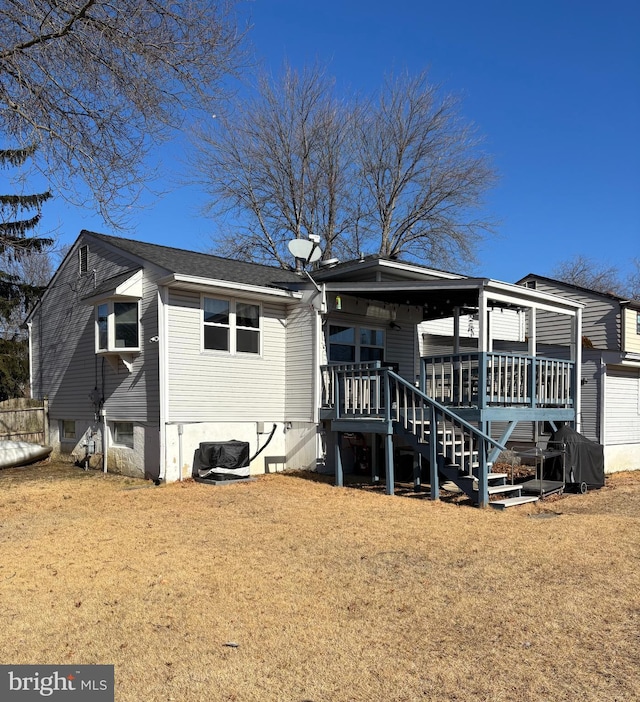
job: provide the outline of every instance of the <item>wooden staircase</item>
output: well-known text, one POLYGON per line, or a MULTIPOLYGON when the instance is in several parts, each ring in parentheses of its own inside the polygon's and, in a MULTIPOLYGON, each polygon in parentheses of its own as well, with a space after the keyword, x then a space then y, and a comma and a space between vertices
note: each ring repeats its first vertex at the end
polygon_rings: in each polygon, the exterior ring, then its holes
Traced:
MULTIPOLYGON (((339 433, 343 431, 373 432, 386 435, 388 490, 393 491, 392 435, 400 435, 411 448, 428 462, 432 499, 438 499, 440 478, 451 481, 477 505, 505 508, 536 501, 538 497, 522 496, 520 486, 507 484, 507 474, 492 473, 493 457, 506 447, 476 426, 466 421, 452 408, 441 404, 388 368, 383 368, 376 362, 369 364, 352 364, 344 366, 326 366, 327 378, 323 407, 332 409, 332 428, 339 433)), ((340 458, 338 454, 336 474, 342 480, 340 458)))
MULTIPOLYGON (((435 434, 438 471, 442 477, 454 484, 477 505, 480 501, 479 480, 478 472, 480 467, 478 449, 473 441, 473 436, 446 427, 440 423, 435 434)), ((538 501, 538 497, 534 496, 522 495, 521 486, 507 483, 508 474, 491 472, 492 464, 488 463, 486 476, 489 505, 498 510, 538 501)), ((430 455, 430 443, 432 436, 430 420, 422 422, 410 422, 408 427, 402 422, 394 422, 394 428, 411 446, 417 452, 429 461, 430 455)))

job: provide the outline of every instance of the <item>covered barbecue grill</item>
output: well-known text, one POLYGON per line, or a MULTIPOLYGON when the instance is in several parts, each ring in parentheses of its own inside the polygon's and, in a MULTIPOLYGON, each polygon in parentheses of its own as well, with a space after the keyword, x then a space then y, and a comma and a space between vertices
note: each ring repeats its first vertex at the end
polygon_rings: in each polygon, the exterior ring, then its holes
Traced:
POLYGON ((604 471, 604 451, 602 446, 575 431, 571 426, 565 425, 557 430, 552 436, 548 444, 549 449, 562 452, 562 457, 557 456, 545 460, 544 467, 544 478, 550 480, 563 480, 567 486, 571 486, 583 493, 589 488, 600 488, 605 484, 604 471))

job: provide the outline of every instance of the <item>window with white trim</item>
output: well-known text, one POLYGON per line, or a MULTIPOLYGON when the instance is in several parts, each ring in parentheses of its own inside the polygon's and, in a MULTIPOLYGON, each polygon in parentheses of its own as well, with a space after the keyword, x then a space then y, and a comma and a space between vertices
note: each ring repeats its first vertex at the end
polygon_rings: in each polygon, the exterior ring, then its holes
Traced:
POLYGON ((96 351, 101 352, 108 352, 139 351, 140 344, 139 301, 110 301, 96 305, 95 309, 96 331, 96 351))
POLYGON ((221 351, 232 353, 244 353, 260 355, 261 351, 261 314, 260 305, 241 301, 209 297, 203 297, 202 301, 203 319, 203 349, 221 351))
POLYGON ((112 426, 113 430, 113 435, 114 445, 127 447, 130 448, 134 448, 134 439, 133 422, 114 421, 112 426))
POLYGON ((380 329, 329 324, 328 341, 329 361, 336 363, 350 363, 378 361, 384 360, 384 331, 380 329))

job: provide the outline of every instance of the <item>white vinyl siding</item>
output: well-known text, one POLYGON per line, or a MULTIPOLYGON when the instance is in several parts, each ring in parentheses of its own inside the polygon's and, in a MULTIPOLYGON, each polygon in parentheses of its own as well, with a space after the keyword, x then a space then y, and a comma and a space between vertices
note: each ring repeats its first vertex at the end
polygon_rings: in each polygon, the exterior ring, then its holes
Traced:
POLYGON ((262 355, 244 353, 234 355, 202 350, 202 320, 201 299, 200 294, 170 289, 168 315, 168 383, 169 421, 244 421, 249 415, 253 420, 278 421, 284 420, 285 374, 285 307, 262 302, 262 355))
POLYGON ((298 306, 289 309, 286 328, 286 421, 311 421, 313 417, 315 399, 314 394, 314 379, 316 371, 314 367, 314 332, 315 316, 311 308, 307 306, 298 306))
POLYGON ((109 420, 126 420, 159 426, 158 346, 147 341, 158 333, 157 316, 157 288, 153 280, 166 273, 149 268, 144 269, 143 298, 140 303, 140 349, 134 359, 131 373, 120 363, 116 372, 104 357, 96 354, 96 324, 94 306, 82 298, 90 294, 96 285, 139 264, 126 255, 92 239, 90 243, 90 264, 96 275, 79 276, 77 251, 72 251, 57 274, 55 284, 49 288, 33 318, 31 332, 33 355, 33 394, 37 399, 48 395, 51 418, 95 422, 95 409, 88 397, 95 387, 105 399, 104 409, 109 420))
POLYGON ((608 366, 606 381, 606 400, 605 419, 606 441, 607 445, 640 443, 640 374, 638 370, 614 369, 608 366))
MULTIPOLYGON (((559 284, 553 284, 545 280, 537 280, 536 290, 543 292, 551 293, 586 305, 582 312, 582 336, 595 348, 599 349, 620 350, 621 334, 620 306, 617 301, 595 293, 584 292, 559 284)), ((566 316, 547 312, 537 311, 537 340, 541 343, 568 345, 570 334, 566 316)))

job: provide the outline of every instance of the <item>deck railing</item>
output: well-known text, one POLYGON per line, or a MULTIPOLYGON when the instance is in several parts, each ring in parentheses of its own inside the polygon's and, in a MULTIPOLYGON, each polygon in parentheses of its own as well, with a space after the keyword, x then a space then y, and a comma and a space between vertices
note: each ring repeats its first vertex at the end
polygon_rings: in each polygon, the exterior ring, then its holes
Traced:
POLYGON ((355 418, 384 420, 401 425, 406 432, 415 436, 418 442, 428 446, 432 493, 435 499, 438 488, 437 468, 441 469, 446 465, 454 465, 471 475, 476 470, 480 486, 479 491, 479 502, 484 506, 488 502, 487 483, 487 473, 489 465, 489 454, 495 449, 504 449, 503 445, 460 417, 451 409, 438 402, 388 368, 383 368, 379 362, 367 364, 343 364, 323 366, 323 407, 331 410, 335 419, 355 418))
POLYGON ((573 382, 575 365, 572 361, 542 357, 496 352, 480 353, 476 352, 425 357, 421 359, 420 388, 429 396, 446 406, 468 407, 513 406, 569 408, 573 406, 573 382))

